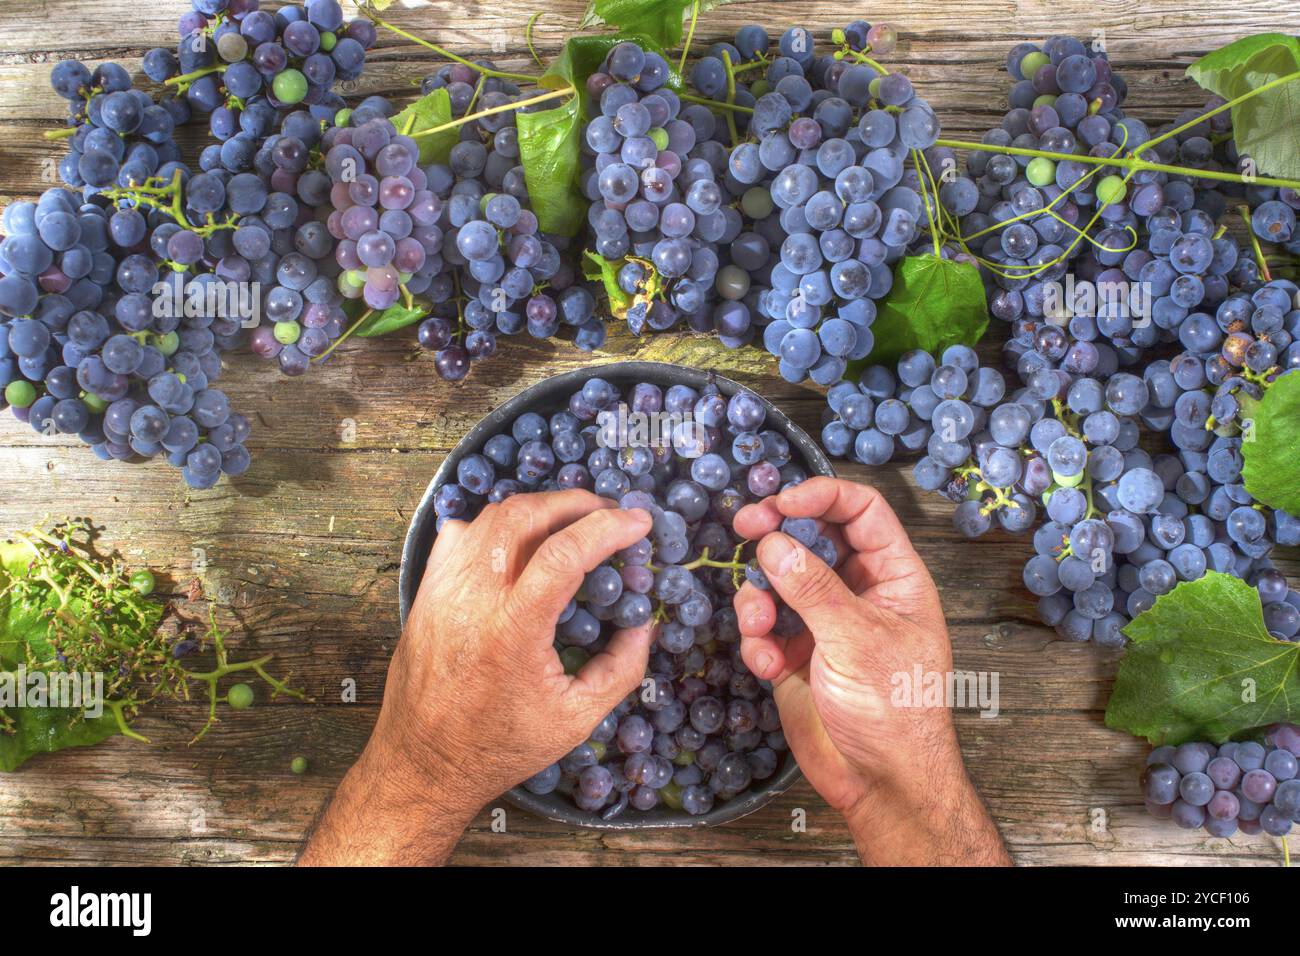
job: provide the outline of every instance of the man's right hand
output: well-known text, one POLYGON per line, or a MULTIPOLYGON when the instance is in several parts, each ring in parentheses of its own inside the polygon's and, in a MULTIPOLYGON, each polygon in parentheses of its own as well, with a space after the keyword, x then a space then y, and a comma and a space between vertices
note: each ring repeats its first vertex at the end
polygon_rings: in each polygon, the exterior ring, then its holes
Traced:
POLYGON ((1009 863, 999 835, 966 774, 949 710, 945 707, 901 706, 894 701, 897 674, 949 674, 952 670, 951 648, 936 587, 893 511, 875 489, 819 476, 741 510, 734 523, 737 534, 760 541, 757 558, 776 595, 802 617, 807 630, 787 640, 774 635, 774 595, 746 582, 736 599, 744 660, 757 677, 773 681, 785 734, 803 772, 822 796, 848 819, 864 862, 923 865, 1009 863), (845 557, 837 572, 779 529, 784 518, 814 518, 845 557))

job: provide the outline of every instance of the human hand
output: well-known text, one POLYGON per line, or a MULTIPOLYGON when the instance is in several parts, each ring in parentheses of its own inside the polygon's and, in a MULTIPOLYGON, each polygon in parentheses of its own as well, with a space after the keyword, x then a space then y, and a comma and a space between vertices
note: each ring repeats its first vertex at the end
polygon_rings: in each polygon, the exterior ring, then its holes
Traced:
MULTIPOLYGON (((404 633, 391 661, 380 716, 364 755, 349 775, 372 808, 380 801, 406 831, 427 820, 455 833, 450 844, 429 833, 419 843, 449 851, 463 826, 484 803, 551 764, 587 738, 592 730, 643 679, 652 637, 651 625, 619 632, 573 676, 567 675, 553 646, 556 621, 589 572, 615 552, 648 534, 651 517, 641 509, 624 511, 585 490, 520 495, 486 507, 472 523, 447 521, 437 536, 404 633)), ((324 862, 313 848, 322 835, 318 832, 303 859, 324 862)), ((394 850, 401 859, 382 862, 414 862, 405 847, 394 850)))
POLYGON ((806 630, 787 640, 772 634, 776 616, 773 594, 746 582, 736 599, 745 662, 758 677, 773 681, 785 735, 805 775, 824 798, 847 817, 864 859, 885 862, 1006 862, 1000 841, 966 775, 950 713, 945 707, 896 706, 892 699, 896 674, 950 674, 951 650, 937 589, 894 512, 874 488, 819 476, 741 510, 734 521, 737 533, 760 541, 757 558, 775 593, 805 620, 806 630), (813 518, 844 557, 837 573, 796 540, 778 530, 785 518, 813 518))

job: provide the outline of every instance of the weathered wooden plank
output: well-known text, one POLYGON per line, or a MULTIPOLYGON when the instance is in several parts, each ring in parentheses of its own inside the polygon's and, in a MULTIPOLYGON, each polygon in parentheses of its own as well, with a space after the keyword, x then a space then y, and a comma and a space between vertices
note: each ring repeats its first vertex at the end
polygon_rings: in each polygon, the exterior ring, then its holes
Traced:
MULTIPOLYGON (((304 832, 369 735, 396 631, 396 564, 407 521, 437 463, 472 424, 518 389, 565 370, 632 357, 724 366, 771 397, 809 431, 821 427, 819 390, 786 385, 759 354, 723 355, 693 336, 668 336, 646 343, 615 335, 604 352, 589 357, 564 344, 517 341, 460 386, 442 384, 408 335, 351 344, 306 380, 289 380, 249 356, 233 356, 221 384, 237 407, 255 413, 251 474, 207 492, 187 493, 169 467, 103 465, 74 442, 44 438, 0 416, 0 525, 21 528, 49 512, 91 514, 128 560, 163 568, 165 588, 177 594, 197 576, 244 653, 270 651, 318 701, 313 706, 283 702, 227 716, 201 746, 186 746, 201 717, 196 707, 166 706, 141 723, 153 747, 116 739, 93 749, 37 758, 17 774, 0 777, 0 862, 274 864, 292 859, 304 832), (339 681, 357 680, 359 703, 337 704, 339 681), (307 776, 292 776, 287 763, 300 753, 313 761, 307 776), (355 441, 342 441, 345 419, 355 424, 355 441), (195 546, 207 564, 195 570, 195 546)), ((1137 798, 1135 778, 1144 746, 1100 724, 1117 654, 1062 642, 1036 623, 1032 602, 1018 581, 1028 542, 997 533, 970 543, 953 534, 947 503, 916 491, 904 463, 879 469, 843 468, 845 475, 879 484, 898 510, 935 575, 949 613, 957 666, 1000 673, 1002 715, 994 721, 958 714, 968 765, 1019 863, 1278 863, 1277 843, 1260 837, 1215 841, 1148 820, 1137 798), (1096 808, 1106 811, 1106 829, 1093 830, 1096 808)), ((1244 33, 1293 29, 1294 11, 1256 0, 1213 11, 1189 2, 1005 3, 979 2, 927 10, 892 2, 872 7, 872 18, 897 23, 903 40, 894 61, 925 91, 951 133, 977 135, 997 120, 1008 82, 1001 63, 1011 43, 1069 31, 1083 36, 1102 28, 1113 58, 1130 82, 1130 110, 1162 122, 1205 97, 1180 75, 1192 58, 1244 33)), ((8 0, 0 31, 0 198, 35 195, 55 178, 39 131, 62 124, 63 105, 48 87, 48 66, 66 56, 134 62, 148 47, 171 42, 184 1, 116 6, 110 19, 95 0, 8 0)), ((492 833, 482 815, 457 849, 456 863, 676 864, 729 862, 834 865, 856 862, 846 830, 804 783, 768 807, 722 830, 635 834, 575 832, 511 810, 505 835, 492 833), (809 833, 790 833, 790 812, 808 809, 809 833)), ((390 10, 391 18, 464 54, 492 56, 512 68, 529 70, 522 27, 536 7, 506 0, 496 4, 437 3, 432 10, 390 10)), ((823 37, 847 17, 841 4, 733 3, 703 17, 696 42, 723 38, 747 21, 786 26, 794 19, 823 37)), ((355 92, 407 97, 438 57, 385 34, 355 92)), ((582 0, 550 4, 534 32, 538 51, 553 55, 582 12, 582 0)))

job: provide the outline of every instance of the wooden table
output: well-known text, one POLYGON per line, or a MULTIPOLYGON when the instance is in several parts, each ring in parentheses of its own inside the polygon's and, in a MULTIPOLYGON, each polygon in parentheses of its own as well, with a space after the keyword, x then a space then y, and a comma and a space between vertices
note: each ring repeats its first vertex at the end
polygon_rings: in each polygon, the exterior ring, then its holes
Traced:
MULTIPOLYGON (((632 357, 719 365, 775 400, 809 431, 820 428, 821 393, 780 383, 768 358, 754 350, 724 355, 716 344, 680 335, 640 341, 621 334, 594 357, 564 345, 514 341, 461 385, 442 384, 408 335, 346 345, 337 360, 296 381, 248 355, 231 356, 221 387, 254 419, 253 466, 243 478, 189 493, 168 465, 103 465, 75 440, 45 439, 5 415, 0 420, 0 527, 20 529, 51 512, 93 516, 128 561, 164 569, 174 593, 198 576, 242 654, 273 652, 317 703, 284 702, 226 715, 201 746, 186 746, 200 718, 197 707, 167 707, 141 723, 153 746, 116 738, 99 746, 40 757, 0 780, 0 859, 13 863, 158 864, 284 863, 294 858, 307 827, 367 739, 381 698, 387 661, 398 634, 396 586, 399 550, 411 512, 440 460, 470 425, 512 393, 557 372, 632 357), (288 767, 296 754, 310 758, 311 772, 295 777, 288 767), (347 680, 357 687, 356 703, 339 700, 347 680)), ((1040 624, 1019 576, 1028 541, 998 533, 967 543, 953 532, 948 503, 917 490, 904 463, 876 470, 846 466, 843 473, 880 484, 902 516, 944 594, 958 668, 1000 672, 1002 710, 998 719, 956 715, 968 765, 1017 861, 1026 864, 1279 863, 1281 844, 1263 836, 1213 840, 1147 818, 1135 782, 1147 746, 1101 723, 1118 653, 1062 642, 1040 624)), ((976 2, 911 5, 885 0, 869 12, 896 25, 903 40, 895 61, 916 81, 952 133, 977 136, 999 121, 1008 82, 1002 64, 1011 44, 1063 32, 1103 36, 1130 85, 1129 110, 1157 124, 1206 99, 1181 73, 1190 60, 1243 34, 1294 28, 1295 5, 1243 0, 1221 10, 1200 2, 976 2)), ((107 5, 93 0, 7 0, 0 23, 0 203, 35 195, 53 181, 56 151, 39 134, 61 124, 64 107, 48 86, 48 70, 58 59, 117 60, 134 69, 146 48, 174 43, 181 0, 107 5)), ((857 860, 845 826, 805 783, 735 825, 711 831, 624 833, 578 832, 511 810, 504 833, 492 833, 484 812, 459 845, 453 861, 464 864, 852 864, 857 860), (807 810, 807 833, 790 832, 794 808, 807 810)), ((491 55, 515 69, 528 69, 522 29, 537 3, 503 0, 388 11, 399 24, 467 55, 491 55)), ((851 17, 842 3, 739 2, 705 14, 697 35, 708 42, 755 21, 777 34, 795 15, 821 38, 851 17)), ((356 92, 408 96, 438 61, 426 50, 383 34, 356 92)), ((576 27, 584 2, 549 3, 534 33, 539 51, 550 56, 576 27)))

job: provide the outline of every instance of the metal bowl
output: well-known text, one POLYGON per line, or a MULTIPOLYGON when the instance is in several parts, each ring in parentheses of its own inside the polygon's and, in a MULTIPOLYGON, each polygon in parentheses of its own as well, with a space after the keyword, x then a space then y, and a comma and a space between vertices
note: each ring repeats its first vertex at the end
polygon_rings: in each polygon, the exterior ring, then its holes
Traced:
MULTIPOLYGON (((668 363, 630 361, 575 370, 546 379, 518 393, 477 423, 449 454, 437 470, 415 512, 403 546, 399 579, 400 617, 404 628, 435 537, 434 496, 443 483, 454 481, 458 464, 466 455, 479 452, 488 439, 504 430, 521 414, 529 410, 547 416, 568 407, 568 398, 590 378, 600 376, 624 392, 637 382, 649 382, 664 388, 680 383, 698 389, 712 381, 727 397, 743 389, 739 383, 714 373, 668 363)), ((512 805, 563 824, 602 829, 672 828, 714 826, 733 821, 763 806, 794 783, 800 773, 792 754, 787 751, 776 773, 761 785, 696 817, 663 807, 647 811, 626 810, 622 816, 606 822, 597 814, 580 810, 563 794, 534 795, 519 785, 504 796, 512 805)), ((767 414, 766 426, 783 434, 790 443, 794 455, 812 474, 834 476, 832 465, 813 439, 766 399, 758 396, 767 414)))

